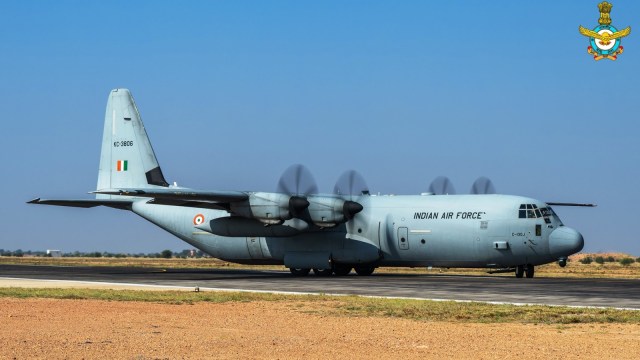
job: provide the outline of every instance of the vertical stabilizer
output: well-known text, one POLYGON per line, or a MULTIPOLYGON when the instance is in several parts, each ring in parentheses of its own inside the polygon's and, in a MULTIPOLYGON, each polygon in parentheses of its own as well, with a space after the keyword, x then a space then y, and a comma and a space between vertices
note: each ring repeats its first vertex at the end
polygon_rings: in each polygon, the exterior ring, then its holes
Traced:
MULTIPOLYGON (((131 93, 126 89, 113 89, 110 94, 106 108, 97 190, 124 188, 143 188, 164 187, 168 186, 158 163, 131 93)), ((110 195, 97 195, 97 198, 110 198, 110 195)))

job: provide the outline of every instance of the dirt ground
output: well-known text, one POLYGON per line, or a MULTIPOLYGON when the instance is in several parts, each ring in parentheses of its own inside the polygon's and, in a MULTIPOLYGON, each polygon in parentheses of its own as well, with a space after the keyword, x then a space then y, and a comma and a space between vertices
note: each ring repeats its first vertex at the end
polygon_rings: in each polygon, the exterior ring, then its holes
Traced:
POLYGON ((227 359, 248 358, 281 359, 394 359, 398 358, 519 359, 561 358, 566 359, 637 359, 640 352, 640 324, 582 324, 578 325, 488 324, 429 322, 377 317, 349 317, 327 314, 311 302, 268 302, 200 303, 186 305, 86 300, 23 299, 2 298, 0 302, 0 359, 60 358, 79 359, 197 359, 208 358, 227 359))

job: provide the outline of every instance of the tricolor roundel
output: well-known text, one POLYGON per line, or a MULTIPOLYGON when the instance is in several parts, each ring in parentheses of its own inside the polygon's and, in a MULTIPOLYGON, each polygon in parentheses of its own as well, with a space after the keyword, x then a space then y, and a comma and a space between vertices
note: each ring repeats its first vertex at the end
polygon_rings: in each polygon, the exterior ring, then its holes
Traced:
POLYGON ((116 171, 119 172, 124 171, 128 171, 128 160, 117 160, 116 167, 116 171))
POLYGON ((194 225, 199 225, 203 223, 204 223, 205 219, 204 215, 200 214, 199 214, 194 217, 193 222, 194 225))

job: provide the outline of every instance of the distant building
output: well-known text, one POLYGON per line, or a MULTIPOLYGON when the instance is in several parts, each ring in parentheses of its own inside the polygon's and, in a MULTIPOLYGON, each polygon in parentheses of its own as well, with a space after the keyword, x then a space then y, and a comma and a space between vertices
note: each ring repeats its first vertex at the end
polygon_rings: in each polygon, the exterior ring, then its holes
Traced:
POLYGON ((58 257, 62 257, 62 251, 60 250, 49 250, 49 248, 46 252, 48 256, 57 258, 58 257))

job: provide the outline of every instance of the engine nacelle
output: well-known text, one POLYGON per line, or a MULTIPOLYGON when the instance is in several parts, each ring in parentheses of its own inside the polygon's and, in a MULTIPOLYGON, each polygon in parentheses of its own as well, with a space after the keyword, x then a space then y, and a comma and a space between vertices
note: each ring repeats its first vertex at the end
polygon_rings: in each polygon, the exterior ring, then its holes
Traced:
POLYGON ((332 227, 349 220, 364 208, 359 203, 342 199, 337 197, 317 196, 311 196, 307 198, 309 202, 308 212, 311 220, 314 224, 320 227, 332 227))
POLYGON ((256 219, 265 224, 269 225, 280 224, 286 220, 292 218, 289 207, 289 202, 292 197, 284 194, 276 193, 257 192, 250 194, 248 200, 241 202, 232 202, 230 205, 231 212, 239 216, 256 219))

